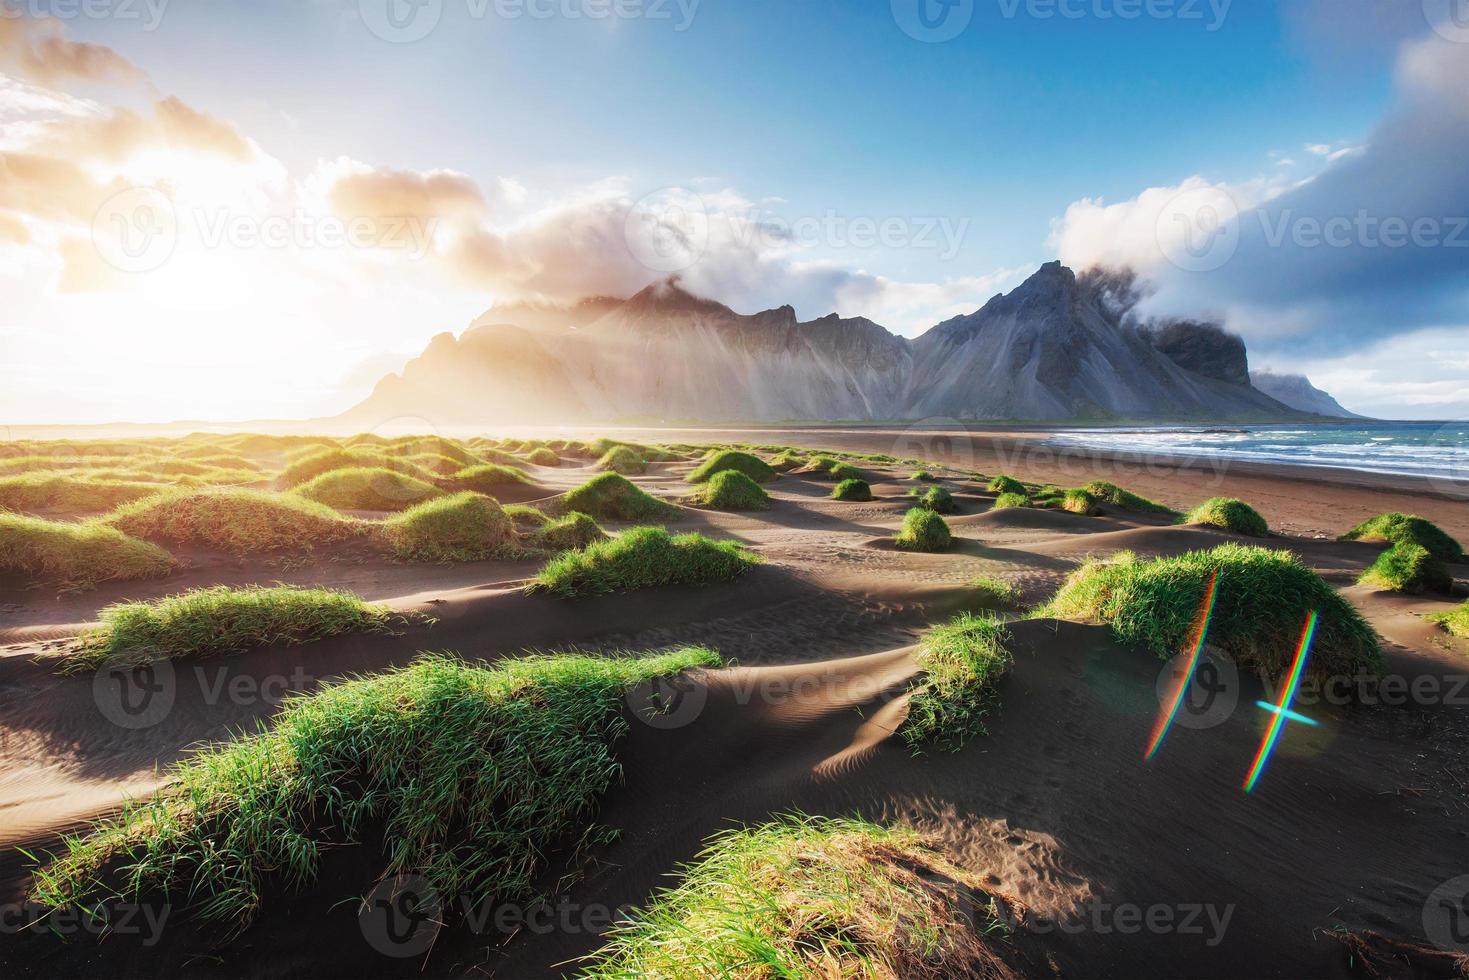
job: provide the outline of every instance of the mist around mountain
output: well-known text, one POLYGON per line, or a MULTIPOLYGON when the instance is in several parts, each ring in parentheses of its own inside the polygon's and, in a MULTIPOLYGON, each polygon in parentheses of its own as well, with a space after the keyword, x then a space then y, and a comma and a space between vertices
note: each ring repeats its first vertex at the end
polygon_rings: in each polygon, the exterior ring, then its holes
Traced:
POLYGON ((459 337, 441 333, 399 373, 382 378, 370 397, 337 420, 366 427, 394 418, 421 417, 442 425, 569 422, 871 422, 932 419, 1062 422, 1148 421, 1165 422, 1296 420, 1313 413, 1343 414, 1336 402, 1295 398, 1296 387, 1275 387, 1294 402, 1252 383, 1244 341, 1211 323, 1137 319, 1140 290, 1131 273, 1112 271, 1077 273, 1053 261, 1010 293, 995 296, 976 312, 942 322, 915 339, 904 338, 865 318, 830 316, 802 322, 788 305, 746 316, 681 288, 675 279, 654 284, 629 298, 594 297, 569 306, 520 304, 494 307, 459 337))
POLYGON ((1250 372, 1251 382, 1256 388, 1288 406, 1299 411, 1328 417, 1350 419, 1361 419, 1366 417, 1347 410, 1329 393, 1314 386, 1307 377, 1293 374, 1279 374, 1266 370, 1250 372))

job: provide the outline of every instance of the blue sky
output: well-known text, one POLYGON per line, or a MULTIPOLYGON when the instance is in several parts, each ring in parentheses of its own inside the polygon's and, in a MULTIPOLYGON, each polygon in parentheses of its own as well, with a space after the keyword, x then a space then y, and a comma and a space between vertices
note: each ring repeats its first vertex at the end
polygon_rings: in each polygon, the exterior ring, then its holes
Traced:
MULTIPOLYGON (((244 325, 289 338, 301 353, 289 369, 262 357, 253 387, 135 392, 123 411, 136 418, 310 414, 342 408, 436 332, 459 329, 494 301, 635 288, 640 266, 578 274, 598 253, 552 241, 570 227, 594 239, 609 201, 631 202, 661 188, 682 188, 736 226, 756 215, 787 225, 828 216, 919 224, 940 219, 954 232, 953 247, 852 241, 828 232, 791 242, 715 237, 689 281, 742 311, 792 301, 802 316, 861 312, 908 334, 981 302, 1056 256, 1071 263, 1135 261, 1130 242, 1151 189, 1223 188, 1253 213, 1355 166, 1358 189, 1324 207, 1333 215, 1392 172, 1373 136, 1398 118, 1400 132, 1431 128, 1405 104, 1411 46, 1438 41, 1418 0, 959 0, 949 17, 970 19, 953 39, 930 44, 909 34, 920 0, 844 3, 821 0, 641 0, 642 17, 569 17, 599 0, 539 0, 543 13, 501 16, 478 0, 173 0, 98 0, 113 16, 64 18, 65 37, 107 46, 148 81, 0 64, 20 84, 76 100, 74 113, 146 112, 159 97, 176 98, 250 142, 231 195, 248 178, 261 187, 253 202, 340 201, 345 173, 372 184, 354 199, 445 173, 484 198, 469 217, 434 199, 425 218, 454 223, 433 254, 453 276, 435 281, 425 260, 412 268, 374 263, 351 300, 322 284, 352 281, 345 264, 284 284, 278 255, 239 257, 199 253, 217 284, 183 303, 134 275, 124 285, 77 287, 61 245, 46 266, 30 233, 31 253, 0 262, 20 322, 0 323, 20 351, 39 360, 88 347, 98 310, 126 309, 128 322, 178 340, 209 319, 224 336, 244 325), (385 4, 418 2, 437 17, 424 38, 393 44, 369 28, 385 4), (37 286, 46 267, 61 289, 37 286)), ((1318 295, 1251 297, 1240 275, 1196 282, 1163 269, 1160 312, 1220 315, 1249 339, 1257 363, 1311 373, 1358 410, 1397 416, 1469 414, 1460 367, 1434 375, 1409 399, 1391 368, 1427 335, 1449 364, 1469 363, 1469 346, 1458 342, 1464 266, 1437 262, 1431 304, 1383 324, 1402 289, 1384 282, 1372 323, 1355 324, 1353 351, 1329 341, 1335 310, 1318 295)), ((100 394, 38 415, 20 367, 0 368, 0 413, 21 421, 79 421, 116 404, 101 360, 90 369, 100 394)), ((231 355, 222 338, 158 369, 174 376, 231 355)), ((1454 81, 1468 44, 1439 43, 1429 74, 1454 81)), ((1469 210, 1451 176, 1425 211, 1443 218, 1469 210)), ((12 151, 34 132, 16 111, 0 117, 0 134, 12 151)), ((25 0, 21 9, 59 12, 66 0, 25 0)), ((147 179, 174 192, 167 162, 147 179)), ((1276 246, 1262 264, 1289 269, 1276 246)))

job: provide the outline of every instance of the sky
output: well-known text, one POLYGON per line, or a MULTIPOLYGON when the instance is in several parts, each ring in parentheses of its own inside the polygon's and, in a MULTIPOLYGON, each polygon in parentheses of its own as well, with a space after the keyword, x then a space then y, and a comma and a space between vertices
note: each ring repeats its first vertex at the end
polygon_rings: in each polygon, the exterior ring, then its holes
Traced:
POLYGON ((0 0, 0 424, 314 417, 344 411, 441 331, 459 332, 494 303, 629 294, 664 275, 746 313, 790 302, 801 316, 864 315, 910 337, 1017 284, 1044 261, 1133 267, 1150 284, 1149 314, 1217 318, 1248 340, 1254 367, 1306 374, 1354 411, 1387 418, 1469 418, 1469 109, 1469 0, 273 0, 0 0))

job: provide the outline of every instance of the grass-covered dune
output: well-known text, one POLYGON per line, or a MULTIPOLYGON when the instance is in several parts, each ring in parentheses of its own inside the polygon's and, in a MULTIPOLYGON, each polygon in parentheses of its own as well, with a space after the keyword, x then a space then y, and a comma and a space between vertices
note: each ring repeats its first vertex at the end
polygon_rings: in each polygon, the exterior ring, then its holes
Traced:
POLYGON ((216 923, 224 936, 247 927, 273 894, 316 882, 324 851, 356 843, 365 847, 360 880, 344 887, 365 894, 380 878, 417 873, 437 891, 445 909, 466 902, 526 902, 552 848, 590 839, 599 798, 620 776, 614 747, 628 729, 622 700, 629 689, 654 678, 721 663, 708 649, 689 648, 649 658, 541 656, 477 667, 446 656, 429 656, 399 670, 348 681, 287 702, 270 728, 205 750, 174 767, 168 787, 87 833, 65 839, 63 853, 33 876, 31 899, 47 907, 92 909, 169 897, 176 908, 216 923))
POLYGON ((1025 495, 1026 491, 1024 484, 1010 476, 1000 475, 991 479, 986 488, 988 492, 998 495, 1011 494, 1025 495))
POLYGON ((698 506, 725 511, 759 511, 768 510, 770 506, 770 497, 756 481, 741 471, 730 469, 717 472, 697 489, 690 500, 698 506))
POLYGON ((1030 502, 1024 493, 1007 492, 999 494, 992 506, 992 510, 999 510, 1023 508, 1027 507, 1030 502))
POLYGON ((1180 519, 1180 524, 1196 526, 1212 526, 1240 535, 1259 537, 1269 536, 1270 532, 1267 521, 1245 502, 1232 498, 1216 497, 1208 500, 1195 507, 1180 519))
POLYGON ((168 491, 122 506, 99 520, 134 537, 150 541, 194 545, 239 554, 274 552, 302 553, 362 536, 364 526, 326 506, 292 494, 246 489, 168 491))
POLYGON ((831 496, 834 500, 849 502, 869 502, 873 500, 874 496, 867 481, 860 479, 848 479, 840 482, 833 489, 831 496))
POLYGON ((764 825, 725 832, 713 838, 695 862, 682 868, 681 880, 612 931, 610 944, 593 957, 580 975, 584 980, 629 980, 709 977, 892 980, 1012 980, 1019 977, 999 954, 1004 924, 977 877, 941 856, 936 842, 906 827, 889 828, 857 820, 791 816, 764 825))
POLYGON ((648 494, 619 474, 604 473, 570 491, 561 499, 559 506, 566 512, 575 511, 585 513, 599 520, 633 521, 650 520, 668 520, 678 512, 674 506, 648 494))
POLYGON ((1341 540, 1380 541, 1395 544, 1409 543, 1424 548, 1434 557, 1442 561, 1461 562, 1465 561, 1465 553, 1460 543, 1434 524, 1420 517, 1393 512, 1380 515, 1365 522, 1343 536, 1341 540))
POLYGON ((715 541, 696 533, 673 536, 660 527, 633 527, 617 537, 556 556, 540 572, 531 585, 532 591, 546 592, 565 597, 626 591, 669 585, 706 585, 734 579, 759 562, 758 556, 732 541, 715 541))
POLYGON ((1143 560, 1125 551, 1106 561, 1091 561, 1072 574, 1056 596, 1037 614, 1062 619, 1108 624, 1120 642, 1144 646, 1166 659, 1183 652, 1194 641, 1195 624, 1204 606, 1211 578, 1217 580, 1217 594, 1206 640, 1242 665, 1262 668, 1273 678, 1287 671, 1310 612, 1317 611, 1321 616, 1307 671, 1315 675, 1355 675, 1363 671, 1377 673, 1383 664, 1379 638, 1359 612, 1317 574, 1288 552, 1231 543, 1208 551, 1196 551, 1178 557, 1143 560))
POLYGON ((949 527, 937 513, 923 508, 913 508, 906 513, 903 524, 895 538, 896 545, 901 550, 919 552, 937 552, 949 547, 953 540, 949 527))
POLYGON ((626 446, 614 444, 596 461, 595 468, 603 471, 626 475, 637 475, 646 472, 648 463, 638 452, 626 446))
POLYGON ((559 518, 546 521, 534 529, 533 544, 541 550, 556 552, 582 548, 608 539, 608 535, 593 518, 585 514, 573 511, 559 518))
POLYGON ((373 450, 360 448, 348 449, 312 447, 289 462, 276 477, 276 485, 284 489, 296 488, 332 471, 367 467, 388 469, 413 477, 427 480, 431 474, 406 459, 373 450))
POLYGON ((930 742, 956 750, 972 735, 984 733, 983 720, 994 702, 995 686, 1013 667, 1013 659, 1005 647, 1008 632, 999 617, 965 614, 946 624, 931 628, 922 639, 915 659, 923 672, 923 681, 909 697, 907 716, 899 732, 913 749, 930 742))
POLYGON ((1099 499, 1086 489, 1076 488, 1067 490, 1063 493, 1060 506, 1064 511, 1084 516, 1095 516, 1099 511, 1099 499))
POLYGON ((1100 502, 1109 504, 1132 512, 1171 515, 1175 513, 1172 509, 1126 490, 1110 482, 1098 480, 1090 482, 1082 489, 1100 502))
POLYGON ((1444 564, 1426 548, 1411 541, 1402 541, 1383 552, 1376 560, 1358 579, 1358 584, 1388 591, 1412 594, 1434 592, 1447 594, 1453 591, 1454 580, 1444 564))
POLYGON ((402 473, 380 467, 359 467, 329 471, 295 488, 293 492, 306 499, 340 510, 398 511, 441 495, 445 492, 433 484, 402 473))
POLYGON ((1431 615, 1425 618, 1440 626, 1448 632, 1456 636, 1469 638, 1469 602, 1465 602, 1456 608, 1446 613, 1431 615))
POLYGON ((552 449, 542 446, 531 450, 525 454, 525 459, 534 465, 545 467, 559 467, 561 463, 560 457, 552 449))
POLYGON ((0 512, 0 572, 63 585, 85 586, 108 580, 129 580, 166 576, 175 563, 169 553, 150 543, 131 537, 116 529, 95 522, 77 523, 52 521, 15 514, 0 512))
POLYGON ((99 611, 100 626, 84 632, 60 660, 65 672, 92 669, 108 663, 138 664, 187 656, 214 656, 275 644, 297 644, 353 631, 379 631, 388 629, 393 617, 386 608, 369 604, 346 592, 288 587, 257 587, 235 588, 218 586, 190 591, 158 600, 112 604, 99 611))
POLYGON ((122 504, 146 497, 166 488, 162 484, 136 479, 121 479, 91 475, 84 472, 55 473, 45 471, 0 478, 0 510, 19 512, 60 512, 70 514, 98 513, 111 510, 122 504))
POLYGON ((949 490, 942 487, 933 486, 925 488, 913 488, 908 495, 914 499, 916 506, 933 512, 937 514, 954 514, 957 510, 957 506, 949 490))
POLYGON ((690 483, 705 483, 721 472, 737 472, 757 483, 769 482, 775 478, 777 474, 773 468, 763 460, 752 454, 735 450, 723 450, 714 453, 691 472, 688 477, 690 483))
POLYGON ((452 477, 453 483, 458 488, 494 495, 496 490, 519 485, 533 486, 533 481, 521 470, 514 467, 500 464, 480 464, 459 469, 452 477))
POLYGON ((466 491, 424 501, 388 518, 380 526, 380 532, 393 556, 401 560, 441 562, 482 560, 513 557, 520 551, 512 520, 494 499, 475 492, 466 491))

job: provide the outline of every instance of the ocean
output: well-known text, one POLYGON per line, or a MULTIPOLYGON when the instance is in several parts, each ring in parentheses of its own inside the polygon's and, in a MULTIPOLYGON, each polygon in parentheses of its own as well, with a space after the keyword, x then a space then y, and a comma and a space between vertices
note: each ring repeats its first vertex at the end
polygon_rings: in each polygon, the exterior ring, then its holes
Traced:
POLYGON ((1153 454, 1316 466, 1454 480, 1469 480, 1469 420, 1446 422, 1355 422, 1317 426, 1295 424, 1129 427, 1058 430, 1049 441, 1061 447, 1078 447, 1124 453, 1153 454))

